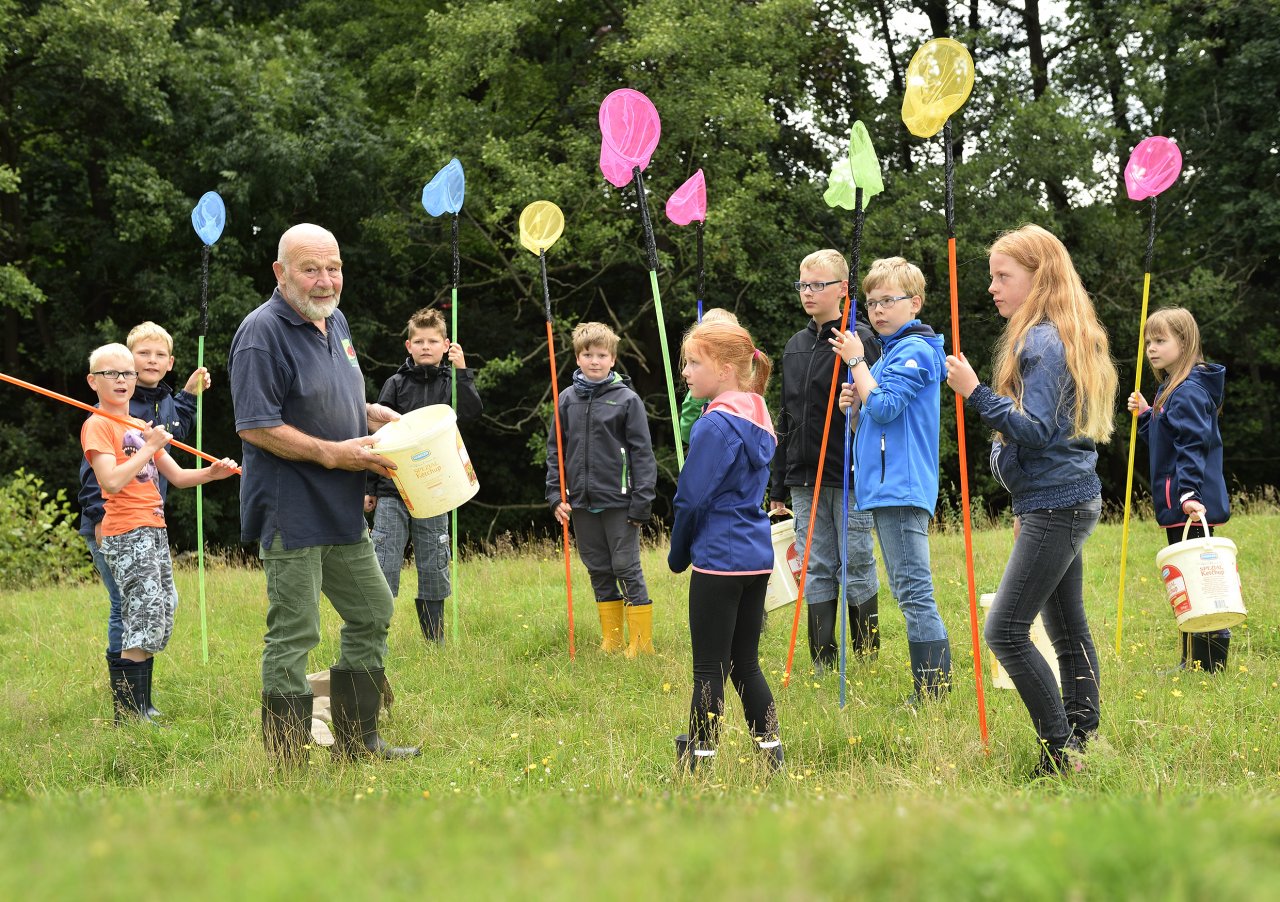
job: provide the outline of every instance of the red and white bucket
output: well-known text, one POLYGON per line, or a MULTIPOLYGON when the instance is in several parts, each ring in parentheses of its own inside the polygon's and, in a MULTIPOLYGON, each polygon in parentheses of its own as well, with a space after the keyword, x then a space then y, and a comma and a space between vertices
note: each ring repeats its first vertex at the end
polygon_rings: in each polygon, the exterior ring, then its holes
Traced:
POLYGON ((1194 517, 1189 517, 1184 527, 1182 540, 1159 551, 1155 560, 1180 631, 1190 633, 1199 633, 1234 627, 1246 619, 1247 613, 1242 599, 1241 586, 1236 559, 1236 547, 1231 540, 1210 535, 1208 525, 1201 514, 1201 523, 1206 533, 1206 538, 1187 539, 1194 517))

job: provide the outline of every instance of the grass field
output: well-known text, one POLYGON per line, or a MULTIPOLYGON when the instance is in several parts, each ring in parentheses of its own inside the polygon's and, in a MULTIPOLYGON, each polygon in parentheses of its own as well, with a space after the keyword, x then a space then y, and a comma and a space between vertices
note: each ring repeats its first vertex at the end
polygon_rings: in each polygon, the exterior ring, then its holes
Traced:
MULTIPOLYGON (((955 690, 947 701, 913 712, 900 704, 911 688, 902 618, 882 601, 883 652, 875 663, 850 663, 847 707, 839 709, 837 676, 813 677, 801 625, 792 684, 780 689, 792 619, 789 609, 772 614, 761 650, 779 705, 789 765, 771 779, 758 767, 733 696, 714 772, 681 779, 673 766, 672 736, 684 729, 690 686, 685 577, 669 575, 659 547, 646 553, 658 655, 638 662, 603 656, 585 571, 574 569, 578 658, 568 661, 562 564, 551 546, 467 557, 461 565, 462 640, 443 649, 423 646, 409 603, 396 612, 387 667, 399 698, 382 731, 390 741, 421 741, 426 753, 416 761, 335 766, 319 748, 302 774, 276 774, 261 754, 257 698, 265 600, 261 570, 218 565, 207 572, 210 662, 202 665, 194 568, 179 570, 180 603, 174 640, 156 665, 155 699, 171 729, 112 728, 104 661, 105 593, 97 585, 0 594, 0 893, 5 897, 369 897, 538 898, 896 898, 907 897, 1267 899, 1280 898, 1280 623, 1272 593, 1280 515, 1257 512, 1231 521, 1250 618, 1234 635, 1230 665, 1220 676, 1166 672, 1177 657, 1177 634, 1152 562, 1164 536, 1149 522, 1136 524, 1131 535, 1123 646, 1114 650, 1120 526, 1103 524, 1088 544, 1086 598, 1102 661, 1103 721, 1084 773, 1068 781, 1026 781, 1035 757, 1035 737, 1017 694, 987 687, 990 752, 979 741, 961 537, 945 533, 933 537, 935 580, 956 657, 955 690)), ((974 534, 979 590, 994 591, 1011 542, 1007 529, 974 534)), ((326 610, 324 640, 310 662, 316 671, 336 659, 337 618, 326 610)), ((407 570, 401 599, 412 598, 413 571, 407 570)))

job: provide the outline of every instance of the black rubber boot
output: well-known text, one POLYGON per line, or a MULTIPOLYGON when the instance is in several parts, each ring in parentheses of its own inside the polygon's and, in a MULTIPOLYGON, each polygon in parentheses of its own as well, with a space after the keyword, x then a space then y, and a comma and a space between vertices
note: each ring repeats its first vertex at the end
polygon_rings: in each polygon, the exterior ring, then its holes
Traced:
POLYGON ((838 651, 835 635, 837 612, 836 599, 819 602, 811 602, 807 604, 808 617, 807 621, 809 647, 815 671, 820 677, 830 667, 834 667, 838 659, 838 651))
POLYGON ((785 762, 784 749, 779 736, 776 732, 765 734, 752 734, 752 739, 761 755, 765 758, 770 774, 783 769, 785 762))
POLYGON ((849 619, 851 626, 851 650, 858 655, 873 659, 877 657, 880 646, 880 635, 878 627, 878 593, 861 603, 849 606, 849 619))
POLYGON ((679 734, 675 739, 678 769, 691 774, 697 771, 698 767, 709 767, 714 761, 716 751, 713 746, 691 740, 688 734, 679 734))
POLYGON ((1190 654, 1187 663, 1187 668, 1193 668, 1198 665, 1205 673, 1218 673, 1225 668, 1228 656, 1230 641, 1229 635, 1224 636, 1216 632, 1190 634, 1190 654))
POLYGON ((145 703, 145 709, 148 717, 154 720, 163 717, 162 712, 156 709, 152 701, 152 686, 154 679, 154 669, 155 657, 153 656, 145 662, 147 670, 147 689, 145 703))
POLYGON ((311 723, 314 699, 313 695, 274 695, 263 692, 262 697, 262 735, 267 755, 282 764, 292 766, 305 764, 310 756, 308 747, 311 742, 311 723))
POLYGON ((384 682, 384 671, 380 669, 364 671, 349 671, 330 668, 331 705, 334 740, 332 752, 335 759, 352 759, 367 755, 390 760, 418 756, 421 752, 420 747, 397 747, 387 744, 378 734, 378 716, 382 698, 381 688, 384 682))
POLYGON ((1049 749, 1042 743, 1039 760, 1030 775, 1032 779, 1067 777, 1080 773, 1084 770, 1084 764, 1081 757, 1084 747, 1077 738, 1073 735, 1062 749, 1049 749))
POLYGON ((908 705, 915 706, 924 698, 939 698, 950 691, 951 659, 949 639, 909 643, 909 653, 913 677, 914 691, 907 701, 908 705))
POLYGON ((145 662, 136 662, 122 658, 116 658, 114 663, 108 666, 113 698, 114 720, 116 724, 141 721, 148 723, 154 723, 146 712, 146 700, 150 684, 150 674, 145 662))
POLYGON ((421 630, 427 640, 441 644, 445 642, 443 613, 444 605, 444 600, 428 600, 419 598, 415 600, 415 605, 421 630))

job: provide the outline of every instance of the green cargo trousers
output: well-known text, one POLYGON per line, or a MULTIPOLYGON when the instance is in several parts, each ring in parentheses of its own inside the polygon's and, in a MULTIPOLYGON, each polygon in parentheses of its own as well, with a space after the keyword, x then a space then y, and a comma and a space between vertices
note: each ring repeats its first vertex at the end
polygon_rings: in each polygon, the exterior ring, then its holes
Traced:
POLYGON ((320 642, 319 596, 323 592, 343 620, 340 637, 340 658, 334 666, 345 671, 383 669, 387 635, 393 612, 393 598, 377 560, 374 546, 367 532, 360 541, 352 544, 326 545, 284 550, 278 534, 270 545, 260 546, 268 594, 267 627, 262 663, 262 680, 264 692, 275 695, 302 695, 311 692, 306 678, 308 653, 320 642))

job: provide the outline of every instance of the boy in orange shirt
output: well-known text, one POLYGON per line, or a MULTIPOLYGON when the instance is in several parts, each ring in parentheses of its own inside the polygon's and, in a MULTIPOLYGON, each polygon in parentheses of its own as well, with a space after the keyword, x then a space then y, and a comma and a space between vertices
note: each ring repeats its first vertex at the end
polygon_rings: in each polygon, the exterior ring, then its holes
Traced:
POLYGON ((146 705, 150 693, 148 659, 165 648, 171 634, 177 600, 158 479, 162 475, 173 487, 184 488, 228 477, 236 469, 235 461, 225 458, 204 469, 183 469, 163 449, 171 437, 163 426, 154 426, 129 416, 129 405, 138 377, 133 354, 125 345, 107 344, 90 354, 87 382, 97 394, 101 411, 131 421, 133 428, 94 414, 81 428, 81 445, 101 488, 106 512, 97 527, 96 539, 122 597, 121 611, 124 632, 120 657, 110 668, 116 722, 128 717, 149 722, 146 705))

